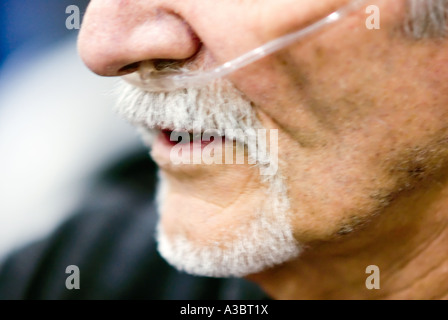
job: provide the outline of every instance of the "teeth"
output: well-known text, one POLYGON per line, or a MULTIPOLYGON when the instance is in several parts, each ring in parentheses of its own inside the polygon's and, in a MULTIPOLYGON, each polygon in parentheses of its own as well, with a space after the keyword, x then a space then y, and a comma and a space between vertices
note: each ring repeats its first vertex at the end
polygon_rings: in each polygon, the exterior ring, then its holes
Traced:
MULTIPOLYGON (((178 143, 184 143, 198 141, 202 141, 203 139, 204 132, 196 133, 198 132, 187 132, 189 136, 189 141, 186 141, 182 140, 181 135, 178 135, 178 143)), ((171 137, 173 133, 180 133, 180 131, 176 131, 165 129, 158 129, 160 130, 166 135, 169 137, 171 137)), ((213 142, 213 138, 211 138, 212 140, 213 142)))
POLYGON ((194 134, 193 133, 189 133, 190 137, 190 141, 197 141, 197 140, 201 141, 202 139, 202 133, 198 133, 194 134))

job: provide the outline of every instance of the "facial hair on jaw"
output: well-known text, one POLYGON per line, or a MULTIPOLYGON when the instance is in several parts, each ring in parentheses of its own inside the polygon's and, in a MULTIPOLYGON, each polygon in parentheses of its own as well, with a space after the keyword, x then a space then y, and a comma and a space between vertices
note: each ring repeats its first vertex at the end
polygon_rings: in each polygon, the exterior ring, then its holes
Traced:
MULTIPOLYGON (((240 277, 259 272, 297 257, 301 251, 301 247, 294 238, 290 225, 291 217, 290 204, 287 194, 287 188, 282 175, 278 172, 259 180, 265 184, 266 200, 254 209, 258 218, 253 220, 249 227, 244 226, 244 230, 237 231, 232 241, 219 245, 215 242, 200 247, 181 235, 167 237, 160 222, 157 228, 158 250, 168 262, 179 270, 196 275, 214 277, 240 277)), ((235 135, 225 137, 247 145, 249 158, 257 161, 257 166, 270 166, 269 152, 264 160, 256 156, 256 146, 249 146, 244 136, 244 132, 263 128, 256 115, 251 103, 228 80, 220 79, 202 88, 193 88, 163 93, 146 92, 123 81, 119 86, 118 113, 140 129, 145 142, 150 146, 157 128, 168 128, 173 131, 193 131, 193 122, 203 130, 214 130, 223 135, 227 129, 237 129, 232 131, 235 135)), ((169 185, 160 172, 157 200, 160 214, 163 214, 164 204, 169 185)))

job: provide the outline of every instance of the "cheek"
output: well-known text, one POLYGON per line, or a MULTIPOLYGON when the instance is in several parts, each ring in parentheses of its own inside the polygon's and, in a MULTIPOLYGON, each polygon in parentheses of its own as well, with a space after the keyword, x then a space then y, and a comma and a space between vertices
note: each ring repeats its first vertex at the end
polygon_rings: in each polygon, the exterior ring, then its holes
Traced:
POLYGON ((300 131, 307 137, 311 131, 333 131, 347 120, 357 120, 370 110, 380 92, 371 88, 380 85, 388 86, 384 81, 390 71, 392 64, 390 57, 394 56, 391 32, 402 25, 403 3, 397 4, 387 4, 388 8, 381 8, 388 14, 383 14, 381 20, 381 30, 370 31, 365 26, 366 15, 362 12, 343 21, 338 24, 281 51, 253 66, 246 68, 244 73, 237 74, 232 78, 238 85, 259 107, 262 111, 272 118, 281 126, 293 133, 300 131))
MULTIPOLYGON (((394 181, 377 161, 374 165, 363 151, 345 150, 341 147, 330 147, 317 152, 302 152, 299 156, 293 152, 281 152, 282 160, 282 170, 288 178, 287 179, 293 214, 293 227, 297 241, 306 242, 331 239, 346 231, 348 227, 353 228, 372 217, 383 205, 383 199, 393 192, 395 185, 394 181)), ((289 148, 281 143, 282 150, 289 148)))

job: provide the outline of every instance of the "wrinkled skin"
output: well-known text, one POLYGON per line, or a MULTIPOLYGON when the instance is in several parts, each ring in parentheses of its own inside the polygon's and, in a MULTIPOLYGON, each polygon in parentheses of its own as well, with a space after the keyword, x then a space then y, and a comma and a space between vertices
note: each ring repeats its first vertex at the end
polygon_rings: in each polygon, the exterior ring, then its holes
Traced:
MULTIPOLYGON (((417 42, 402 33, 406 1, 377 1, 381 11, 381 30, 368 30, 365 26, 366 13, 362 10, 353 16, 232 75, 228 78, 250 100, 264 127, 279 129, 279 158, 281 171, 287 179, 293 219, 291 223, 294 237, 307 248, 299 258, 261 273, 249 276, 275 298, 447 298, 448 287, 438 285, 448 282, 447 243, 448 208, 447 185, 448 41, 432 39, 417 42), (365 289, 366 267, 373 264, 381 268, 381 291, 365 289)), ((334 0, 250 0, 246 1, 228 0, 137 0, 129 1, 91 0, 79 39, 80 54, 88 67, 102 76, 118 76, 130 71, 126 66, 136 62, 155 59, 188 59, 199 50, 219 62, 225 62, 265 42, 309 23, 331 12, 346 1, 334 0)), ((188 169, 166 170, 166 178, 173 186, 162 215, 162 222, 169 234, 186 233, 199 245, 210 237, 229 237, 225 230, 252 218, 253 207, 263 199, 263 188, 257 172, 248 166, 209 166, 193 172, 188 169)))

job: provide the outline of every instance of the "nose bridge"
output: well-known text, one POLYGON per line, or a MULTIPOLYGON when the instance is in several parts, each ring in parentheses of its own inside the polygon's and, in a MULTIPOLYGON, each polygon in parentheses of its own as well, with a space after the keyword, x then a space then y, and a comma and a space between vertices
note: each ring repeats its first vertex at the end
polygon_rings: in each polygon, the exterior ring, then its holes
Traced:
POLYGON ((89 68, 100 75, 109 76, 114 76, 129 72, 129 66, 135 66, 142 61, 160 59, 179 60, 188 59, 196 53, 199 47, 199 41, 189 25, 178 12, 174 6, 170 7, 160 1, 118 0, 92 0, 85 15, 78 41, 78 45, 81 57, 89 68))

